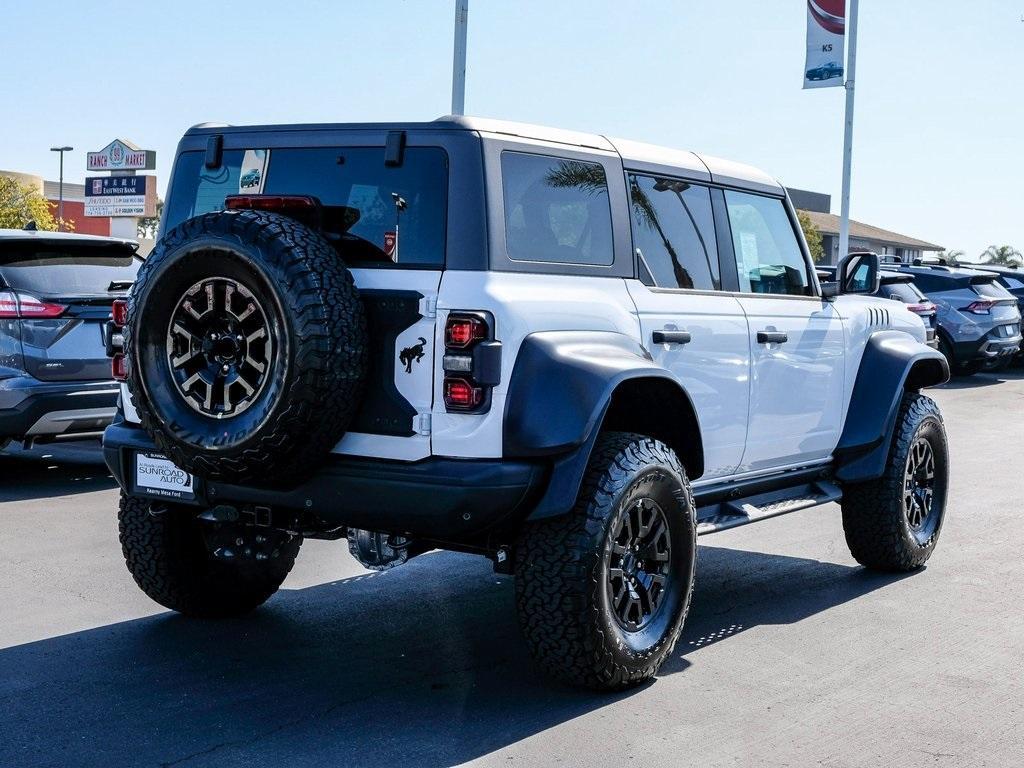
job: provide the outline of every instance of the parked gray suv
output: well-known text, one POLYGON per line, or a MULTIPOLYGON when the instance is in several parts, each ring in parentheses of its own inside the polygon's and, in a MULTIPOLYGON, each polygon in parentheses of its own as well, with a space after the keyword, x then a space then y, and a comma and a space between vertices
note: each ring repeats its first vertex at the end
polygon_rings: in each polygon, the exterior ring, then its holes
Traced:
POLYGON ((29 443, 99 435, 115 415, 118 391, 106 353, 104 326, 110 318, 112 301, 127 294, 139 265, 134 241, 103 237, 39 231, 0 229, 0 443, 19 440, 29 443))
POLYGON ((940 265, 915 264, 900 267, 899 271, 913 275, 916 286, 930 298, 937 308, 939 349, 946 356, 952 372, 967 375, 998 366, 1012 359, 1021 346, 1021 317, 1015 297, 998 282, 998 276, 991 272, 940 265))

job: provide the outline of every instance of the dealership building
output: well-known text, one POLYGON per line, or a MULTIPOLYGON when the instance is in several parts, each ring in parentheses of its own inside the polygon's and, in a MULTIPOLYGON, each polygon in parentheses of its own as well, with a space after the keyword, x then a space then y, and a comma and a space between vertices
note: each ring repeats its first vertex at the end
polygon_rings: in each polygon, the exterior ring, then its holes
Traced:
MULTIPOLYGON (((889 256, 906 264, 922 257, 925 252, 944 251, 943 246, 905 235, 851 219, 849 245, 851 251, 866 250, 889 256)), ((806 214, 821 234, 824 253, 824 264, 836 264, 839 258, 839 239, 840 217, 831 213, 831 195, 821 193, 789 188, 788 192, 795 207, 806 214)))

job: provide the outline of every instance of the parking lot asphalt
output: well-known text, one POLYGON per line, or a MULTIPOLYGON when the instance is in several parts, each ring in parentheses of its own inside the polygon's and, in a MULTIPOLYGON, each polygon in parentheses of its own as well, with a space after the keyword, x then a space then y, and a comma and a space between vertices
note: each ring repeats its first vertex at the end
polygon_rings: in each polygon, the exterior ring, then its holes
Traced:
POLYGON ((958 380, 932 392, 943 408, 950 436, 953 475, 947 521, 936 553, 925 570, 904 577, 869 574, 855 564, 845 547, 838 507, 830 505, 701 539, 694 607, 676 651, 652 685, 613 696, 579 692, 551 683, 532 668, 514 621, 511 578, 494 574, 485 559, 447 553, 429 553, 387 574, 369 574, 354 562, 342 543, 309 541, 280 593, 249 618, 216 622, 189 620, 163 610, 139 592, 123 565, 116 532, 117 491, 93 445, 50 447, 0 456, 0 766, 448 766, 457 764, 544 766, 1015 766, 1024 763, 1024 592, 1021 446, 1024 435, 1024 375, 1020 371, 958 380))

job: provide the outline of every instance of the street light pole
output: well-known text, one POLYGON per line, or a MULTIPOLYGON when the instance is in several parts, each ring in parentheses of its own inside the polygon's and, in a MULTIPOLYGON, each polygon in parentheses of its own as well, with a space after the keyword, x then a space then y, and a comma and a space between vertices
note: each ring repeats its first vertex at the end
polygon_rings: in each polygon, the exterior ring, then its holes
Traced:
POLYGON ((452 101, 451 114, 456 115, 463 115, 465 107, 466 49, 467 49, 468 0, 456 0, 455 9, 453 68, 452 91, 452 101))
POLYGON ((63 232, 63 156, 65 152, 73 151, 73 147, 69 146, 62 146, 60 147, 51 147, 51 151, 58 152, 60 157, 59 164, 59 190, 58 213, 58 229, 63 232))

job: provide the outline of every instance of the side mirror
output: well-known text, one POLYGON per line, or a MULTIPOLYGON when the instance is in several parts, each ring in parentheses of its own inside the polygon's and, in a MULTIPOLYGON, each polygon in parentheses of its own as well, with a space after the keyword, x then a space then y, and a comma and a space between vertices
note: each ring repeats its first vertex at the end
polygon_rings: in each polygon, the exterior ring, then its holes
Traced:
POLYGON ((863 252, 849 254, 841 260, 837 267, 836 274, 836 293, 849 294, 873 294, 879 290, 881 282, 879 255, 873 253, 863 252))

